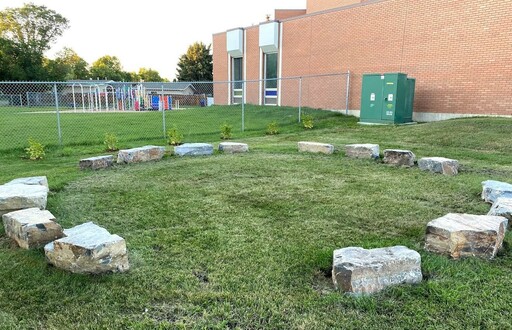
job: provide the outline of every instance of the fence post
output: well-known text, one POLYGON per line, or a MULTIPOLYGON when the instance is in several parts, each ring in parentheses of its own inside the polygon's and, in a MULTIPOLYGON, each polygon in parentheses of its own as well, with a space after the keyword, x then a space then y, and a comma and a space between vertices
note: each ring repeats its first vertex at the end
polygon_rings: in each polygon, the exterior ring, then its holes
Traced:
POLYGON ((302 97, 302 77, 299 77, 299 92, 298 112, 298 121, 300 124, 301 120, 301 115, 302 97))
POLYGON ((245 126, 245 81, 242 81, 242 124, 241 131, 244 132, 245 126))
POLYGON ((58 137, 59 145, 62 145, 62 137, 60 120, 60 116, 59 105, 57 89, 57 85, 58 84, 54 83, 54 93, 56 110, 57 118, 58 137))
POLYGON ((164 87, 162 84, 161 89, 161 107, 162 113, 163 131, 163 136, 165 140, 166 138, 166 123, 165 112, 164 91, 164 87))
POLYGON ((349 101, 349 96, 350 78, 350 70, 347 71, 346 89, 346 115, 348 115, 349 101))

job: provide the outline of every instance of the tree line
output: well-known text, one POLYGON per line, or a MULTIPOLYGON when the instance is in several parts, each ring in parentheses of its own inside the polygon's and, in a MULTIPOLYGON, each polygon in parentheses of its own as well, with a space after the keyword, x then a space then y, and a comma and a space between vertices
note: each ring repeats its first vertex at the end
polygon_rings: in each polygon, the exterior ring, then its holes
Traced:
MULTIPOLYGON (((160 82, 168 80, 160 76, 159 72, 150 68, 140 68, 138 72, 130 72, 124 71, 121 62, 116 56, 106 55, 89 64, 72 49, 66 47, 55 55, 54 59, 47 58, 44 54, 51 46, 69 27, 69 20, 48 7, 31 4, 26 4, 18 8, 7 8, 0 12, 0 81, 58 81, 96 79, 104 79, 118 81, 149 81, 160 82)), ((178 59, 176 81, 212 81, 212 57, 210 47, 201 42, 196 42, 189 47, 186 53, 178 59)))

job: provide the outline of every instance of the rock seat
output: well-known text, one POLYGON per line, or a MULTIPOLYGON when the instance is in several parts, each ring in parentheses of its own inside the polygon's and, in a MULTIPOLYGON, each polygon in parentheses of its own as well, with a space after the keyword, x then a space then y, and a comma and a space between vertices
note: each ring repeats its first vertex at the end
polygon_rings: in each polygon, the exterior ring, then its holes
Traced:
POLYGON ((301 152, 319 153, 328 154, 332 154, 334 151, 334 146, 330 144, 316 142, 312 142, 302 141, 298 143, 298 151, 301 152))
POLYGON ((174 149, 175 154, 179 156, 199 156, 212 155, 213 153, 213 147, 211 144, 201 143, 185 143, 185 144, 178 146, 177 145, 174 149))
POLYGON ((421 256, 415 251, 403 246, 372 249, 368 250, 360 247, 349 247, 333 251, 333 263, 332 276, 334 284, 337 288, 344 292, 355 294, 369 294, 378 292, 389 286, 405 283, 419 283, 422 281, 421 262, 421 256))
POLYGON ((48 262, 59 268, 76 273, 98 274, 109 272, 123 272, 129 270, 129 265, 125 240, 121 236, 111 234, 105 229, 90 222, 68 229, 64 230, 65 237, 50 243, 45 246, 45 254, 48 262))
POLYGON ((463 257, 480 257, 489 259, 493 258, 501 247, 504 239, 508 221, 506 218, 498 216, 479 215, 450 213, 449 214, 431 221, 427 224, 425 246, 426 251, 447 255, 455 259, 463 257))
POLYGON ((145 146, 143 147, 133 148, 131 149, 119 150, 118 154, 117 163, 120 164, 135 163, 153 161, 162 159, 165 152, 165 148, 158 146, 145 146))
POLYGON ((28 249, 39 247, 44 245, 56 239, 63 237, 63 232, 62 228, 56 221, 54 216, 48 210, 41 210, 38 208, 30 208, 16 211, 5 214, 2 217, 6 234, 10 238, 14 239, 21 248, 28 249))

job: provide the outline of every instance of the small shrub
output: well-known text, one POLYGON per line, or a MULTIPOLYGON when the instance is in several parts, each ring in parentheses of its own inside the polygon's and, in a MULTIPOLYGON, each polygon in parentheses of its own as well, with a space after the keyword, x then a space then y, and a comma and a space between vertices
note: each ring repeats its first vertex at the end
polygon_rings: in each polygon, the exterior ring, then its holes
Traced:
POLYGON ((40 143, 34 139, 30 138, 29 137, 28 144, 29 142, 29 147, 24 149, 26 152, 30 160, 38 160, 43 159, 45 155, 44 146, 40 143))
POLYGON ((105 138, 104 143, 106 147, 106 151, 115 151, 119 150, 118 145, 117 147, 118 141, 118 139, 116 135, 112 133, 105 133, 105 138))
POLYGON ((169 145, 175 145, 173 146, 179 145, 183 143, 183 134, 178 130, 176 126, 175 126, 167 131, 167 135, 168 141, 167 141, 169 145))
POLYGON ((312 115, 308 114, 302 117, 302 123, 304 128, 307 129, 312 129, 314 126, 314 119, 312 115))
POLYGON ((274 135, 279 134, 279 127, 277 122, 275 121, 273 121, 267 125, 267 129, 266 134, 269 135, 274 135))
POLYGON ((232 138, 232 126, 226 123, 220 126, 221 133, 220 131, 220 138, 224 140, 227 140, 232 138))

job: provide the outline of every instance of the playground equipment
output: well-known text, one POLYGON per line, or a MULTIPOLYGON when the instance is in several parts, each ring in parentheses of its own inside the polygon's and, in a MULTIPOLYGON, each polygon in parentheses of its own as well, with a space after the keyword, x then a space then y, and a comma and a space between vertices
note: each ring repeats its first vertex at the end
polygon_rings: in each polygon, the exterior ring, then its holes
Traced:
POLYGON ((81 108, 83 112, 90 111, 117 111, 170 110, 172 109, 173 99, 171 94, 162 92, 158 93, 150 92, 141 84, 99 84, 95 83, 91 84, 73 83, 71 87, 72 108, 76 111, 81 108))

